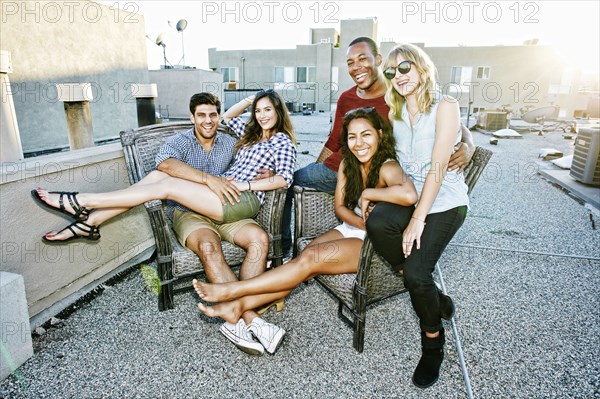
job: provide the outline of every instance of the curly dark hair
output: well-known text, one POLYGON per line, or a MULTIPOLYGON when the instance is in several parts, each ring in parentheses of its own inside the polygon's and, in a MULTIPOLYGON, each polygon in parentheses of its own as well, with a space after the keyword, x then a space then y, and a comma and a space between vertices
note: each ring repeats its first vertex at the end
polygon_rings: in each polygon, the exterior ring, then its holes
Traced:
POLYGON ((372 188, 376 186, 379 179, 379 174, 381 166, 387 159, 392 159, 397 161, 396 148, 396 142, 390 124, 379 115, 374 107, 360 108, 352 110, 346 113, 343 124, 342 131, 340 138, 344 163, 344 175, 346 179, 346 183, 344 189, 344 195, 345 205, 350 209, 354 209, 357 205, 363 190, 363 182, 360 168, 361 164, 348 147, 348 126, 352 120, 361 118, 367 120, 373 127, 377 131, 381 130, 381 135, 379 141, 378 149, 371 162, 365 188, 372 188))
POLYGON ((296 145, 296 140, 290 116, 288 111, 280 95, 271 89, 267 90, 262 90, 257 93, 253 101, 250 109, 251 117, 245 128, 245 132, 238 142, 235 149, 238 150, 244 146, 250 146, 259 142, 262 134, 262 129, 256 118, 255 110, 257 102, 261 99, 267 97, 272 104, 277 115, 277 122, 275 127, 274 127, 277 132, 282 132, 288 135, 291 141, 296 145))

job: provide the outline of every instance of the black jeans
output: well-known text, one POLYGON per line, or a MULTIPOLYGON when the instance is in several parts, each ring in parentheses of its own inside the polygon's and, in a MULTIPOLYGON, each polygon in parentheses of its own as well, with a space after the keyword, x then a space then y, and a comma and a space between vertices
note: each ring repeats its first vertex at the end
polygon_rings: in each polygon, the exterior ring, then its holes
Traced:
POLYGON ((412 206, 408 207, 382 202, 375 206, 368 218, 366 226, 368 235, 371 240, 376 251, 394 267, 403 266, 405 287, 408 289, 413 307, 420 321, 421 329, 427 332, 435 332, 440 330, 442 326, 441 322, 439 296, 432 274, 436 264, 446 246, 463 223, 467 212, 467 206, 456 207, 445 212, 430 214, 426 217, 426 224, 420 240, 420 249, 416 250, 416 243, 413 247, 411 254, 408 258, 404 258, 402 247, 402 234, 409 222, 414 210, 412 206))

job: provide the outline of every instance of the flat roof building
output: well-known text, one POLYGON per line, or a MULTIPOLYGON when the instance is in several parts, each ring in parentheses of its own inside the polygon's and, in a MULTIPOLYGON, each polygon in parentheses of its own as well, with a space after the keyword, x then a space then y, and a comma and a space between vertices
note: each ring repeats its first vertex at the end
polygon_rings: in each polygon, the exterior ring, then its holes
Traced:
MULTIPOLYGON (((423 43, 415 43, 430 55, 437 67, 440 86, 444 93, 458 98, 462 113, 466 114, 470 101, 472 111, 507 108, 517 115, 525 110, 552 104, 560 107, 559 117, 587 116, 597 117, 597 110, 591 105, 595 101, 589 93, 580 92, 582 88, 591 86, 589 82, 584 82, 581 73, 568 68, 552 46, 538 45, 536 39, 517 46, 439 47, 428 47, 423 43)), ((354 85, 346 70, 346 53, 348 45, 355 37, 366 36, 373 38, 377 43, 377 18, 372 18, 341 20, 339 34, 332 28, 310 30, 310 45, 297 45, 292 49, 260 50, 233 50, 221 51, 214 48, 209 49, 209 68, 223 74, 224 102, 226 109, 237 101, 249 91, 270 88, 277 90, 293 112, 306 108, 326 112, 334 109, 339 94, 354 85)), ((380 43, 380 50, 384 58, 397 43, 387 41, 380 43)), ((591 83, 597 92, 597 76, 596 81, 591 83)))

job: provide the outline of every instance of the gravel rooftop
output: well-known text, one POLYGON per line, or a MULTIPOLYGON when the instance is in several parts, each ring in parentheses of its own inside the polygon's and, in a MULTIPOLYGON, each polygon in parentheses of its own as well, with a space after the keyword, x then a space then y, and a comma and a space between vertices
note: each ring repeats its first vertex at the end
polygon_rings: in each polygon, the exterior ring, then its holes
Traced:
MULTIPOLYGON (((282 397, 381 398, 463 398, 466 394, 449 323, 446 327, 447 342, 440 380, 432 387, 422 391, 411 384, 411 376, 420 355, 418 323, 406 294, 389 299, 368 308, 364 353, 360 354, 352 348, 352 331, 337 318, 337 305, 332 297, 315 282, 300 286, 287 298, 284 312, 269 311, 264 318, 287 329, 287 335, 277 354, 254 357, 239 351, 218 332, 220 321, 206 318, 196 310, 197 297, 191 292, 176 295, 176 309, 158 313, 155 295, 147 287, 138 266, 118 280, 101 288, 97 297, 79 304, 73 313, 41 335, 34 334, 34 356, 0 385, 0 398, 278 398, 282 397)), ((522 139, 500 139, 497 146, 489 144, 489 135, 473 132, 476 144, 495 151, 489 165, 471 195, 471 209, 465 223, 441 258, 447 289, 457 305, 456 317, 475 398, 600 398, 600 302, 597 290, 600 285, 600 215, 596 209, 586 207, 561 188, 543 179, 537 171, 555 167, 537 156, 540 148, 555 148, 567 155, 573 153, 573 140, 564 140, 560 132, 524 134, 522 139)), ((329 113, 293 117, 299 140, 299 167, 313 161, 319 153, 329 131, 329 113)))

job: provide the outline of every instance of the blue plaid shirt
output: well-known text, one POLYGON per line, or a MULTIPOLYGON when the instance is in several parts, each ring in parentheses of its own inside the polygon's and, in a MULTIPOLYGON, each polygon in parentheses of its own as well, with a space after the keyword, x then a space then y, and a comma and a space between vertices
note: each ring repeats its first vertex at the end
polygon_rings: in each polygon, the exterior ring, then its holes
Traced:
MULTIPOLYGON (((288 135, 282 132, 278 132, 267 141, 257 143, 251 146, 245 146, 239 149, 235 157, 234 163, 224 175, 228 177, 232 177, 236 180, 242 182, 253 180, 257 175, 257 169, 266 169, 274 171, 276 175, 282 176, 287 183, 288 187, 292 184, 296 160, 296 148, 288 135)), ((246 124, 241 118, 232 118, 228 124, 240 138, 244 133, 246 124)), ((253 191, 257 196, 261 203, 264 201, 265 195, 263 191, 253 191)))
MULTIPOLYGON (((217 176, 222 175, 227 169, 231 163, 234 157, 234 148, 237 141, 235 137, 217 132, 213 146, 208 155, 197 140, 194 133, 194 127, 184 132, 174 135, 167 139, 156 155, 155 162, 157 166, 168 158, 172 158, 185 163, 197 169, 209 174, 217 176)), ((173 201, 168 201, 170 206, 168 210, 169 215, 171 217, 173 204, 178 209, 184 211, 193 211, 173 201)))

